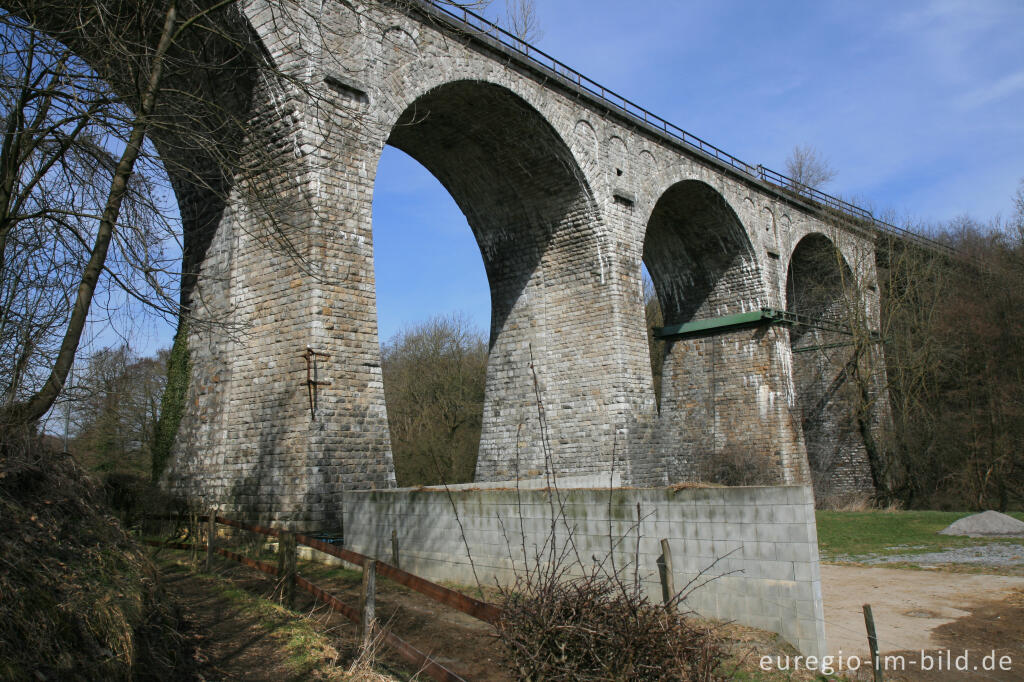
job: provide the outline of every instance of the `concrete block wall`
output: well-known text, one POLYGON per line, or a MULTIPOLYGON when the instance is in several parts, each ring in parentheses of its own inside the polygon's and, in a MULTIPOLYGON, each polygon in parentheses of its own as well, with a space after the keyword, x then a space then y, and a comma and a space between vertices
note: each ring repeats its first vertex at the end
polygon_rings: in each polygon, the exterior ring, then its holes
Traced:
POLYGON ((695 579, 703 585, 689 596, 685 605, 703 616, 729 620, 779 633, 805 654, 822 655, 826 649, 813 495, 809 486, 776 486, 772 487, 615 489, 602 488, 548 489, 399 489, 347 492, 344 507, 346 546, 386 561, 391 557, 391 531, 396 530, 403 568, 426 578, 470 584, 512 581, 525 565, 535 566, 536 555, 547 556, 554 527, 555 548, 563 548, 571 533, 576 552, 567 551, 566 560, 572 562, 577 552, 584 562, 608 555, 610 547, 616 564, 631 578, 637 564, 643 587, 654 601, 662 598, 657 566, 661 538, 670 540, 677 590, 695 579))

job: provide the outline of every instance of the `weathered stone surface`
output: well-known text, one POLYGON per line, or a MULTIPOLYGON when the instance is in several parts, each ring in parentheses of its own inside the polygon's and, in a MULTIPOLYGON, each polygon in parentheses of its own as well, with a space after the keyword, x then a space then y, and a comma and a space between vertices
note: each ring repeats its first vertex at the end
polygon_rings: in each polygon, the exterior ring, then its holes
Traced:
MULTIPOLYGON (((808 446, 842 454, 851 464, 838 468, 845 489, 865 487, 863 457, 842 410, 808 408, 809 385, 828 386, 846 360, 827 361, 800 394, 794 380, 812 368, 795 362, 788 331, 778 327, 726 331, 670 344, 660 412, 653 393, 642 300, 641 263, 646 261, 669 323, 787 305, 787 274, 801 239, 823 239, 837 246, 857 280, 874 281, 873 245, 869 233, 837 227, 796 195, 713 159, 600 101, 570 82, 417 3, 348 2, 280 3, 254 1, 239 4, 245 36, 276 66, 276 73, 256 73, 239 59, 194 90, 228 97, 212 104, 245 123, 245 140, 231 140, 230 178, 208 170, 224 160, 212 152, 195 174, 180 172, 174 178, 186 230, 186 278, 182 296, 196 318, 189 325, 192 378, 174 456, 162 483, 185 497, 276 523, 316 528, 338 525, 345 490, 394 487, 377 327, 371 206, 377 164, 385 144, 405 150, 438 177, 462 209, 479 243, 490 285, 492 318, 482 436, 476 476, 479 481, 542 477, 547 470, 566 476, 618 476, 625 484, 658 485, 701 476, 702 462, 737 453, 776 471, 779 483, 808 483, 808 446), (311 410, 304 352, 317 351, 315 410, 311 410)), ((187 121, 217 141, 215 115, 187 121)), ((877 327, 877 294, 869 292, 865 319, 877 327)), ((211 36, 210 58, 224 68, 223 53, 211 36)), ((158 141, 167 154, 180 153, 172 135, 158 141)), ((79 34, 82 49, 104 50, 79 34)))
MULTIPOLYGON (((462 209, 480 245, 492 295, 490 355, 477 481, 542 476, 547 469, 566 476, 602 475, 616 469, 624 482, 649 486, 699 477, 701 462, 727 451, 766 461, 784 483, 808 483, 806 418, 800 413, 788 333, 780 328, 739 330, 671 344, 660 414, 654 398, 645 337, 639 265, 646 261, 670 323, 783 306, 790 255, 805 235, 823 234, 849 254, 873 253, 866 236, 829 227, 813 210, 767 184, 736 172, 619 116, 475 38, 416 12, 404 13, 386 5, 330 3, 314 28, 283 32, 273 10, 255 3, 247 9, 254 28, 281 61, 292 58, 311 90, 269 86, 254 94, 253 141, 279 162, 253 181, 280 200, 262 206, 242 197, 226 209, 205 257, 195 295, 209 318, 230 321, 237 332, 197 327, 192 340, 194 371, 190 404, 167 485, 183 493, 283 523, 311 526, 335 525, 344 490, 394 486, 376 325, 371 208, 375 168, 386 143, 404 150, 438 177, 462 209), (302 354, 308 346, 321 353, 316 415, 311 415, 302 354), (300 259, 279 249, 282 224, 300 259)), ((873 264, 860 258, 858 275, 872 277, 873 264)), ((864 486, 863 475, 855 472, 850 487, 864 486)))

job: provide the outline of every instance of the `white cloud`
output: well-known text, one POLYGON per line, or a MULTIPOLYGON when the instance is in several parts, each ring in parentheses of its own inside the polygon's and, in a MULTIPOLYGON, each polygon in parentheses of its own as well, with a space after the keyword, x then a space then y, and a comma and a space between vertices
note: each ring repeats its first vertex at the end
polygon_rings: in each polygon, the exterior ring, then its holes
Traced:
POLYGON ((1010 74, 999 79, 992 83, 970 91, 958 97, 958 106, 963 109, 977 109, 996 102, 1020 91, 1024 90, 1024 69, 1014 73, 1010 74))

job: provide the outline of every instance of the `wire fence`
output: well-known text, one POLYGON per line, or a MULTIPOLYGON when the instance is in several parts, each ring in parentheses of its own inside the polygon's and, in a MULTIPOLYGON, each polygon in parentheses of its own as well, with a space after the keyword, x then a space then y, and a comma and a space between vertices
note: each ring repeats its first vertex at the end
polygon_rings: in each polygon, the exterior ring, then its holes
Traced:
MULTIPOLYGON (((172 521, 176 524, 166 540, 147 540, 146 544, 156 547, 183 550, 191 553, 193 565, 198 566, 205 554, 208 570, 211 555, 216 554, 277 579, 285 601, 289 582, 356 624, 365 622, 365 600, 359 609, 344 603, 333 594, 298 574, 295 563, 294 545, 305 546, 364 569, 371 568, 375 573, 488 624, 494 624, 502 617, 500 608, 407 572, 395 566, 305 535, 241 522, 216 515, 206 515, 184 515, 150 516, 150 520, 172 521), (235 530, 228 539, 217 535, 216 525, 225 525, 235 530), (278 548, 268 547, 267 538, 278 539, 278 548), (290 544, 292 551, 281 551, 290 544), (276 557, 276 564, 268 560, 276 557), (225 547, 230 542, 233 549, 225 547)), ((464 679, 392 633, 385 631, 379 633, 382 641, 400 656, 434 679, 456 682, 464 679)), ((913 655, 922 656, 941 649, 923 650, 915 643, 884 635, 876 637, 881 662, 904 666, 902 670, 892 669, 885 672, 914 672, 913 655)), ((864 628, 828 617, 823 614, 812 619, 828 631, 841 632, 868 643, 864 628)), ((794 604, 762 597, 761 602, 777 607, 781 613, 790 613, 794 604)), ((865 670, 870 669, 871 659, 847 652, 844 660, 848 663, 855 660, 865 670)), ((1005 680, 975 666, 970 672, 976 679, 1005 680)), ((700 575, 707 573, 712 581, 724 576, 711 576, 713 564, 700 575)), ((828 655, 836 662, 842 656, 842 651, 828 655)), ((661 573, 662 583, 667 579, 660 567, 649 576, 661 573)))

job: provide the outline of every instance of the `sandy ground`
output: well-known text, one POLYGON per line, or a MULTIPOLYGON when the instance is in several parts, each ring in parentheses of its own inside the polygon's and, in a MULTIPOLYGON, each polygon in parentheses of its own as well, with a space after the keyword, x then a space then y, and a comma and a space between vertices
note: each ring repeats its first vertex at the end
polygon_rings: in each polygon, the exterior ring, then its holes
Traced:
MULTIPOLYGON (((956 637, 950 637, 956 623, 968 620, 984 607, 1003 606, 1011 613, 991 616, 996 620, 1004 618, 1022 622, 1024 611, 1012 613, 1024 589, 1024 578, 931 571, 823 565, 821 571, 828 650, 833 654, 869 656, 862 607, 866 602, 872 606, 881 651, 916 651, 956 646, 956 637)), ((1024 660, 1017 662, 1024 679, 1024 660)))

